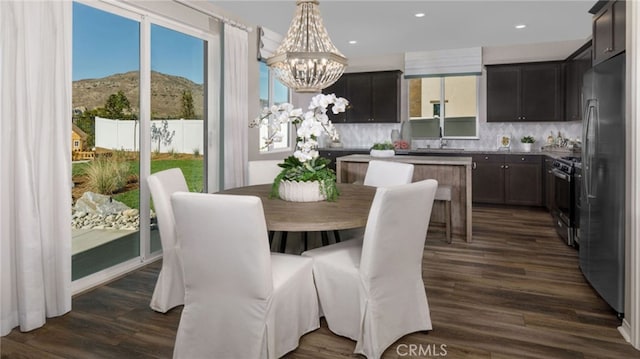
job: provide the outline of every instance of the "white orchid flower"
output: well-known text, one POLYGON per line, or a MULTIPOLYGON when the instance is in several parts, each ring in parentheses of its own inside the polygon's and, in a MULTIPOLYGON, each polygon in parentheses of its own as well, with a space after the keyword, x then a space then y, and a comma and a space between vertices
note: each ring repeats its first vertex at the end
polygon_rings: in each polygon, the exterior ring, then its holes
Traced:
POLYGON ((346 107, 349 103, 346 99, 342 98, 337 98, 334 103, 332 108, 332 112, 335 114, 342 113, 340 112, 345 112, 346 108, 346 107))
POLYGON ((299 108, 294 108, 292 104, 288 103, 283 103, 269 107, 264 107, 259 117, 250 122, 250 127, 264 126, 268 128, 270 135, 263 140, 267 146, 275 142, 281 142, 285 137, 282 133, 282 124, 293 123, 296 127, 296 134, 298 138, 294 155, 300 162, 305 162, 313 159, 319 156, 317 149, 318 145, 317 139, 325 132, 333 141, 339 141, 339 134, 327 115, 326 112, 330 104, 334 115, 345 111, 349 102, 345 99, 334 95, 336 94, 318 94, 311 99, 308 111, 304 112, 299 108))

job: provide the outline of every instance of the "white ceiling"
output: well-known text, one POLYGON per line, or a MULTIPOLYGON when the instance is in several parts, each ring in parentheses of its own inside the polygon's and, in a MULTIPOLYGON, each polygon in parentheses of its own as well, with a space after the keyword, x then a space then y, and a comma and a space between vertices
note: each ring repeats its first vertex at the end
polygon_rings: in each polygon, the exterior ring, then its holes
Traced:
MULTIPOLYGON (((556 1, 552 0, 534 1, 513 0, 509 1, 361 1, 321 0, 319 5, 323 20, 333 42, 346 57, 353 58, 402 53, 412 51, 461 48, 480 46, 497 46, 588 39, 591 33, 591 15, 587 11, 595 4, 595 0, 556 1), (527 28, 520 30, 514 29, 516 24, 526 24, 527 28), (427 15, 419 19, 413 15, 421 11, 427 15), (350 45, 349 40, 356 40, 358 44, 350 45)), ((295 12, 295 0, 277 1, 224 1, 208 0, 212 3, 251 26, 261 25, 285 35, 295 12)))

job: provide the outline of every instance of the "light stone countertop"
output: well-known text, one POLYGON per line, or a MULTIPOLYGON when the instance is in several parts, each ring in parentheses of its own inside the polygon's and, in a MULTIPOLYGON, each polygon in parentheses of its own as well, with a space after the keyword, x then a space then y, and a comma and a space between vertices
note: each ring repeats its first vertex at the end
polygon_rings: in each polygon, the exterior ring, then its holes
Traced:
MULTIPOLYGON (((534 150, 530 152, 518 151, 517 150, 511 151, 491 149, 474 149, 446 148, 444 149, 423 149, 397 150, 395 155, 403 156, 407 155, 420 156, 428 156, 428 154, 432 154, 436 156, 443 154, 449 155, 454 154, 459 156, 484 154, 526 155, 543 155, 554 159, 566 156, 580 156, 582 153, 568 150, 534 150)), ((368 152, 370 148, 320 148, 321 151, 346 152, 356 152, 364 151, 368 152)))
POLYGON ((369 155, 361 154, 355 154, 339 157, 335 160, 338 162, 368 162, 372 160, 384 160, 402 162, 415 164, 436 165, 472 166, 472 157, 444 156, 426 156, 422 155, 418 156, 406 155, 398 155, 391 157, 373 157, 369 155))

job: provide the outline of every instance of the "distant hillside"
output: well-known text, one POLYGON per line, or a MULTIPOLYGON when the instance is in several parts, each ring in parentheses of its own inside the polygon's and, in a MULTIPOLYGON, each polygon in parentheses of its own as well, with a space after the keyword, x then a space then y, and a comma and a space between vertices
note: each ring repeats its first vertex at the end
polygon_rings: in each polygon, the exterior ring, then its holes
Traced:
MULTIPOLYGON (((92 109, 103 106, 110 95, 122 90, 131 103, 132 113, 139 113, 139 74, 135 71, 120 74, 115 74, 104 78, 73 81, 73 108, 83 107, 87 109, 92 109)), ((182 107, 182 92, 189 89, 193 97, 195 114, 201 118, 203 109, 203 86, 195 83, 183 77, 169 75, 152 71, 151 76, 151 100, 152 118, 179 118, 182 107)))

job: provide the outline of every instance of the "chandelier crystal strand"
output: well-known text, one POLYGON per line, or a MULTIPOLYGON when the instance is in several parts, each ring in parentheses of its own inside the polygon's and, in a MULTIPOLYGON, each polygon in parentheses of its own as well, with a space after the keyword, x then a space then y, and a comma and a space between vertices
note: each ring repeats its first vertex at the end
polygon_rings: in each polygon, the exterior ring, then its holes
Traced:
POLYGON ((277 77, 283 84, 297 92, 318 92, 336 82, 343 73, 348 61, 332 43, 321 19, 317 0, 297 0, 297 6, 296 13, 285 38, 272 57, 267 60, 267 65, 273 69, 277 77))

